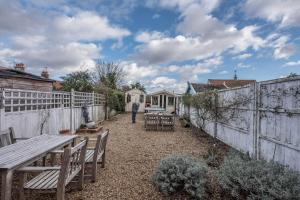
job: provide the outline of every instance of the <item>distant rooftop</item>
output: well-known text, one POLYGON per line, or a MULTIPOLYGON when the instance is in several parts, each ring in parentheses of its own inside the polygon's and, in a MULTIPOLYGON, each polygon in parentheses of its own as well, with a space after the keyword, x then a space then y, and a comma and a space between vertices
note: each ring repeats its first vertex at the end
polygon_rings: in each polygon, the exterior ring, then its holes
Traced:
POLYGON ((256 82, 256 80, 250 80, 234 79, 208 79, 208 84, 211 85, 218 86, 222 85, 226 87, 224 88, 228 88, 239 87, 251 84, 256 82))
POLYGON ((17 64, 16 67, 16 69, 8 68, 0 66, 0 78, 5 78, 3 79, 12 78, 21 78, 33 80, 42 81, 50 82, 54 82, 54 80, 40 76, 25 72, 24 69, 24 65, 21 65, 21 69, 19 64, 17 64))
POLYGON ((207 90, 218 89, 222 89, 226 88, 225 86, 221 84, 219 85, 211 85, 203 83, 191 83, 192 86, 196 93, 202 92, 207 90))

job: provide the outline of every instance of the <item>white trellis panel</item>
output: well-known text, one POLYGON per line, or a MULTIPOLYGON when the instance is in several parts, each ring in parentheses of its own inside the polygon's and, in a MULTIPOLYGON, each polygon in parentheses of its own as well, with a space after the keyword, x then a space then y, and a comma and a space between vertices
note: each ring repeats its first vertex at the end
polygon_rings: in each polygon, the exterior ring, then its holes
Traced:
POLYGON ((26 138, 35 136, 41 134, 41 124, 45 121, 43 129, 43 133, 50 134, 58 134, 61 129, 69 129, 74 132, 84 122, 82 114, 82 106, 88 106, 89 115, 91 120, 95 121, 104 120, 105 116, 105 95, 95 93, 71 92, 45 92, 28 90, 6 89, 1 89, 0 129, 3 130, 13 126, 17 137, 24 137, 26 138))

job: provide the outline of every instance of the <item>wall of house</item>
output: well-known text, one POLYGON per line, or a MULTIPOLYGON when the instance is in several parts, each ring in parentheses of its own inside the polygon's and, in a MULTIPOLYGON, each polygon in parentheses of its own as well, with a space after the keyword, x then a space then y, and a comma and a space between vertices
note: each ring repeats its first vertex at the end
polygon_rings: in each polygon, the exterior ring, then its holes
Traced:
POLYGON ((132 104, 135 102, 140 104, 139 107, 138 113, 139 112, 145 112, 145 105, 146 99, 146 95, 143 91, 135 89, 128 91, 125 93, 125 103, 126 101, 125 110, 127 112, 132 112, 132 104), (127 102, 127 96, 130 95, 131 95, 131 101, 129 102, 127 102), (140 100, 140 96, 143 95, 143 99, 142 103, 140 100))
POLYGON ((65 129, 70 129, 72 133, 75 133, 78 128, 85 122, 82 113, 82 106, 87 106, 90 120, 95 121, 101 121, 105 119, 105 114, 106 110, 105 103, 105 96, 100 94, 75 92, 68 93, 54 92, 46 92, 22 90, 5 89, 1 91, 3 97, 2 102, 2 106, 0 110, 0 131, 10 127, 14 128, 17 137, 24 137, 26 138, 36 136, 40 134, 42 129, 43 134, 59 134, 59 131, 65 129), (42 124, 44 124, 43 129, 42 124))
MULTIPOLYGON (((243 152, 247 152, 254 157, 260 159, 273 160, 289 166, 294 169, 300 171, 300 136, 299 132, 300 128, 300 76, 297 77, 260 82, 259 83, 243 87, 223 90, 219 91, 217 95, 219 106, 224 102, 229 102, 246 97, 246 101, 236 107, 232 107, 227 111, 232 117, 227 121, 209 121, 204 128, 206 132, 234 148, 243 152)), ((197 122, 198 118, 196 109, 191 107, 188 111, 183 105, 181 114, 185 113, 190 115, 191 120, 194 125, 198 126, 197 122)))
POLYGON ((8 79, 0 78, 0 88, 4 88, 19 89, 29 90, 48 91, 52 91, 53 88, 52 83, 53 82, 46 82, 34 80, 17 78, 12 78, 8 79))

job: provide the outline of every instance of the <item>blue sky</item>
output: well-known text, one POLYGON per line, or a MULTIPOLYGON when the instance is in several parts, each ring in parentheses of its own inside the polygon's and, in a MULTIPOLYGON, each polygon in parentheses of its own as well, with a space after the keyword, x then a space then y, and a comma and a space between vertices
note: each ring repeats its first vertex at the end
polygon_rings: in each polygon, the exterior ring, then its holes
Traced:
POLYGON ((126 71, 125 83, 132 83, 138 81, 144 84, 149 91, 164 89, 179 92, 184 91, 187 81, 206 83, 208 78, 228 79, 233 77, 234 70, 237 70, 238 77, 242 79, 255 79, 259 81, 287 76, 291 72, 300 74, 300 0, 147 0, 143 1, 135 0, 54 0, 50 1, 38 0, 33 1, 21 0, 0 0, 0 66, 11 67, 18 62, 23 62, 26 66, 26 70, 38 74, 47 66, 51 77, 57 79, 63 75, 77 70, 88 69, 92 71, 97 60, 112 61, 117 63, 126 71))

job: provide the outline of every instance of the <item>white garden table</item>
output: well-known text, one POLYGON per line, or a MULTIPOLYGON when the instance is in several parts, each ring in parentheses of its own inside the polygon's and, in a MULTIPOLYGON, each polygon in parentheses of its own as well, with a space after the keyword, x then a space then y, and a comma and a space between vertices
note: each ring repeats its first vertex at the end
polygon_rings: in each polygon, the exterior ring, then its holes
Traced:
POLYGON ((18 169, 18 168, 26 166, 42 158, 52 151, 56 149, 61 148, 72 143, 78 136, 76 135, 40 135, 42 136, 37 136, 24 141, 18 142, 17 143, 0 148, 0 172, 2 177, 1 200, 11 200, 11 195, 13 174, 14 170, 18 169))

